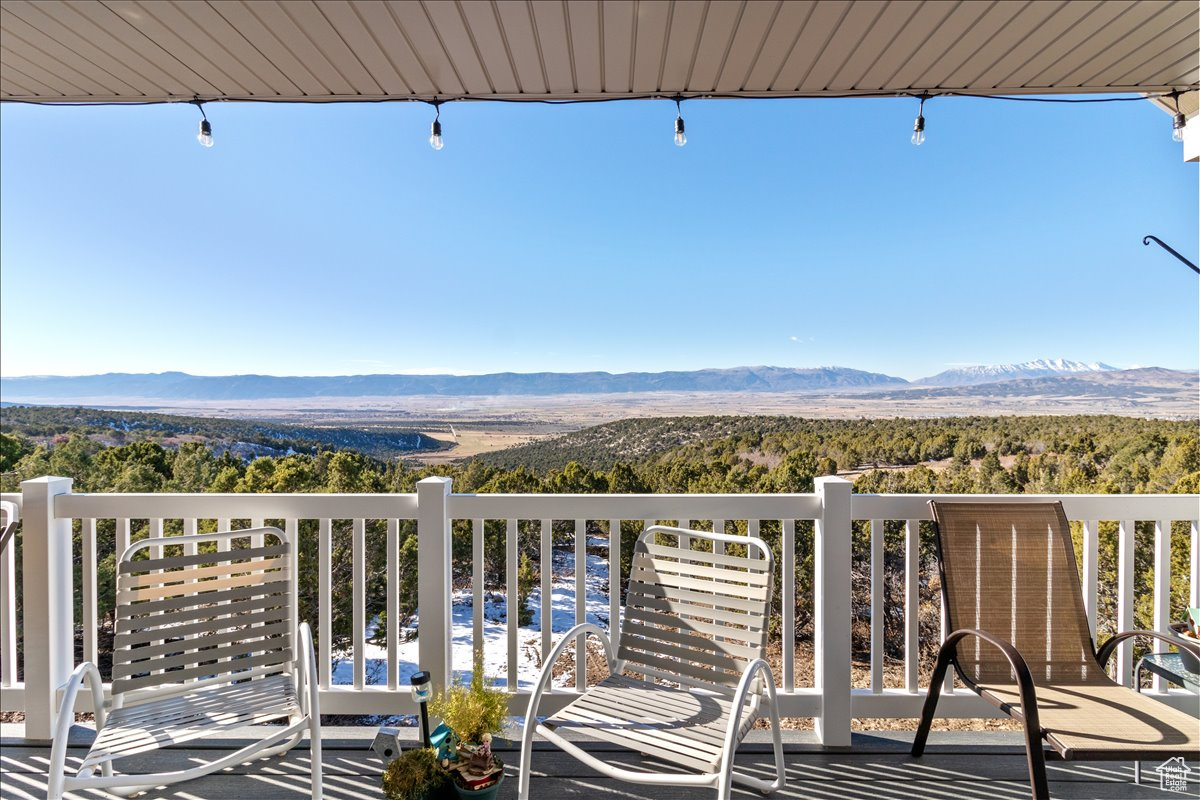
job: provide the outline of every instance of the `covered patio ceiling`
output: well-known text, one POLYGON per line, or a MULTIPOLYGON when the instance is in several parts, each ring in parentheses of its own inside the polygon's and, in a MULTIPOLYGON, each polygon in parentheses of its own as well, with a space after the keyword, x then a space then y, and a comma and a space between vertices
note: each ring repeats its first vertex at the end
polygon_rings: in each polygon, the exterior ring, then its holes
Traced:
MULTIPOLYGON (((0 4, 0 100, 54 103, 238 100, 305 102, 476 99, 561 101, 659 96, 815 97, 914 94, 1072 94, 1193 90, 1200 85, 1200 6, 1192 0, 1034 0, 1030 3, 953 0, 419 0, 4 0, 0 4)), ((1196 112, 1196 91, 1181 98, 1188 117, 1196 112)))

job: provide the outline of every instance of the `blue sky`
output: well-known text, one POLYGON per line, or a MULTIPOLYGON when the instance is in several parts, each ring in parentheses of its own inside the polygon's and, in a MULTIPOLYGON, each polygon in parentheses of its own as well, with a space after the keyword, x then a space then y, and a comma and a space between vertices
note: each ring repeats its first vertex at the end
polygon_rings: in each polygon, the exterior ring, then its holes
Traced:
POLYGON ((3 375, 183 371, 199 374, 304 374, 695 369, 744 365, 848 366, 915 379, 959 364, 1008 363, 1044 357, 1198 369, 1198 285, 1195 274, 1141 237, 1155 234, 1195 260, 1200 235, 1197 172, 1170 137, 1171 117, 1147 102, 1064 105, 937 97, 926 104, 927 143, 910 145, 915 99, 685 101, 688 145, 672 146, 673 104, 663 100, 564 106, 464 103, 443 106, 445 149, 435 153, 427 143, 433 110, 424 104, 288 105, 217 103, 206 105, 217 145, 207 150, 196 143, 197 109, 187 105, 73 108, 2 105, 0 115, 0 368, 3 375))

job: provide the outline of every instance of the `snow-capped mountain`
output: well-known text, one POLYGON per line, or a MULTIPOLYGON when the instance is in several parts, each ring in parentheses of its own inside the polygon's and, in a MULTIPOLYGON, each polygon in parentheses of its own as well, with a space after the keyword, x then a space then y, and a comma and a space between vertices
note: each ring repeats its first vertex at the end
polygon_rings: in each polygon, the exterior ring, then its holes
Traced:
POLYGON ((973 366, 948 370, 933 376, 914 381, 915 385, 934 386, 957 386, 981 384, 1007 380, 1115 370, 1117 368, 1098 362, 1087 363, 1062 359, 1039 359, 1018 364, 973 366))

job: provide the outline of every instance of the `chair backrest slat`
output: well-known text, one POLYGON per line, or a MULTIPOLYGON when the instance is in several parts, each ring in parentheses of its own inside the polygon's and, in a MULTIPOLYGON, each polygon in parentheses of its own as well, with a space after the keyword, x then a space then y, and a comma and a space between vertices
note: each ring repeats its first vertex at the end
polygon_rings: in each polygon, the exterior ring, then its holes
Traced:
POLYGON ((294 659, 290 615, 290 545, 283 532, 271 527, 236 532, 143 540, 128 548, 118 568, 116 627, 113 663, 113 696, 132 691, 170 686, 195 680, 240 681, 251 670, 257 675, 291 671, 294 659), (217 540, 248 540, 251 535, 263 537, 264 546, 217 550, 217 540), (184 540, 199 551, 193 555, 175 555, 184 540), (171 553, 161 558, 141 558, 142 553, 159 551, 171 553))
POLYGON ((669 681, 722 691, 736 686, 747 664, 764 653, 773 581, 773 558, 762 540, 750 537, 718 537, 732 550, 744 548, 747 553, 713 553, 713 535, 703 532, 655 526, 643 533, 634 548, 626 600, 625 620, 620 633, 617 656, 633 671, 669 681), (681 541, 689 543, 687 549, 677 546, 681 541))
MULTIPOLYGON (((1085 683, 1100 677, 1083 603, 1081 586, 1069 525, 1060 502, 1001 503, 931 502, 937 524, 944 597, 951 629, 980 628, 1011 642, 1025 658, 1035 682, 1085 683)), ((970 637, 957 645, 956 664, 965 679, 976 684, 1011 682, 1009 663, 998 649, 970 637)))

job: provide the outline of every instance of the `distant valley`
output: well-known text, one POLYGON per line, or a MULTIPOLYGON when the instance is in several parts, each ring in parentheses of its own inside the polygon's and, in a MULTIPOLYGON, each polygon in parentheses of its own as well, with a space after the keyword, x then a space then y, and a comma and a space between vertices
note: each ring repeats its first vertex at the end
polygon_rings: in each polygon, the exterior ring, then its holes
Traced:
MULTIPOLYGON (((350 447, 381 457, 401 455, 437 462, 472 456, 626 418, 772 415, 828 419, 1104 414, 1172 420, 1195 420, 1200 414, 1200 377, 1197 373, 1159 368, 1119 370, 1099 364, 1044 359, 1015 365, 963 368, 911 383, 893 376, 840 367, 806 369, 759 367, 654 373, 553 373, 444 376, 371 375, 334 377, 194 376, 181 373, 78 376, 0 378, 0 404, 76 407, 73 417, 87 418, 86 408, 246 421, 246 426, 210 433, 235 450, 350 447)), ((154 419, 150 426, 178 438, 201 433, 186 430, 192 421, 154 419)), ((21 417, 19 409, 5 407, 0 416, 7 429, 21 417)), ((115 420, 89 421, 112 431, 115 420)))

